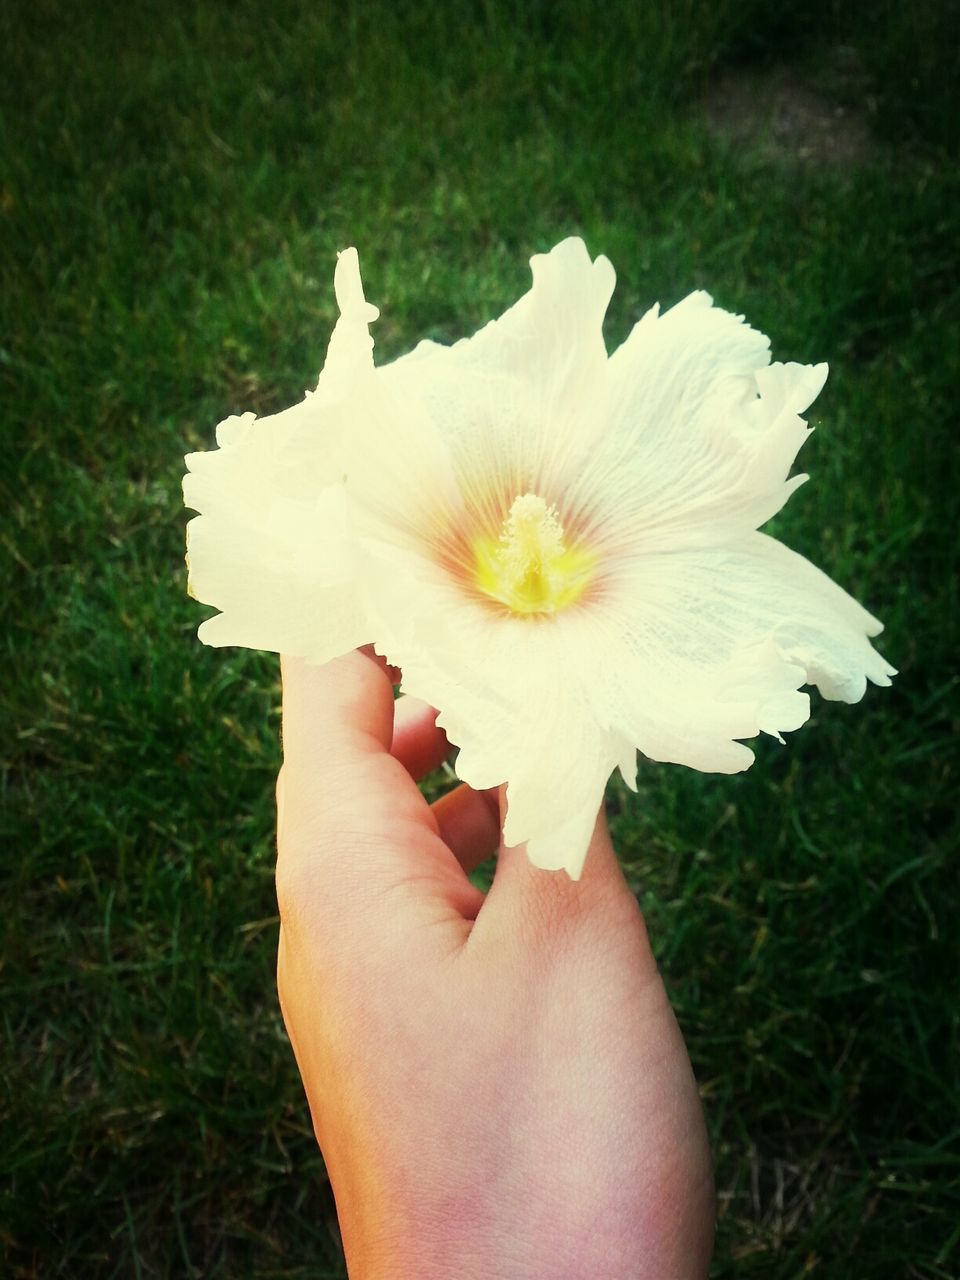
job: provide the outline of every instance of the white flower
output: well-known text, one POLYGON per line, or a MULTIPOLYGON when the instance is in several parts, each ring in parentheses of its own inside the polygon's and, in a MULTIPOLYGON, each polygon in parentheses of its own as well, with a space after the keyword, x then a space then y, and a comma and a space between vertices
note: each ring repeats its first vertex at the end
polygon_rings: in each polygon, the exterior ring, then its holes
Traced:
POLYGON ((532 862, 578 878, 606 781, 614 767, 635 787, 636 753, 713 772, 742 771, 754 757, 740 739, 797 729, 809 716, 808 682, 828 698, 857 702, 868 680, 887 686, 894 671, 870 646, 882 625, 808 561, 757 530, 806 477, 786 477, 809 428, 800 416, 822 388, 827 365, 769 364, 768 339, 696 292, 661 316, 654 306, 609 359, 600 330, 615 278, 605 257, 591 261, 581 240, 571 238, 532 260, 533 288, 500 318, 450 348, 427 342, 388 366, 374 368, 368 325, 379 313, 364 300, 355 249, 340 254, 334 283, 341 313, 316 391, 284 413, 256 421, 251 413, 219 424, 216 451, 188 455, 184 501, 202 514, 187 526, 191 592, 222 611, 199 628, 203 641, 278 650, 320 663, 370 641, 403 671, 403 689, 440 708, 439 723, 460 749, 456 772, 476 789, 507 783, 506 844, 526 843, 532 862))

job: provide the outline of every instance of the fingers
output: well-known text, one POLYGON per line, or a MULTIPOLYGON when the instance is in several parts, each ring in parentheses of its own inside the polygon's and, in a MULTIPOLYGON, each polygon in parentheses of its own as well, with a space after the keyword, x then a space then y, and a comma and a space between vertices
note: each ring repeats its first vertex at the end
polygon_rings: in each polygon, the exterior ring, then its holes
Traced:
POLYGON ((497 851, 500 839, 499 804, 496 791, 475 791, 466 784, 462 784, 442 797, 431 806, 441 837, 452 850, 463 869, 468 874, 497 851))
POLYGON ((377 653, 374 644, 368 644, 360 647, 358 651, 371 659, 387 674, 392 686, 398 686, 401 681, 401 673, 399 668, 387 662, 386 658, 377 653))
POLYGON ((436 726, 437 710, 422 700, 403 694, 395 703, 394 724, 391 754, 400 761, 415 780, 420 780, 442 764, 452 750, 444 731, 436 726))
POLYGON ((502 792, 477 792, 463 784, 429 807, 413 781, 440 765, 450 747, 431 706, 410 697, 394 701, 391 672, 381 660, 356 651, 319 667, 286 658, 283 663, 283 773, 278 785, 278 894, 301 916, 323 912, 345 928, 375 927, 376 912, 388 913, 397 887, 417 885, 418 911, 431 917, 475 919, 484 899, 464 876, 499 848, 497 872, 482 913, 539 934, 538 920, 547 932, 595 913, 597 903, 638 909, 617 862, 602 810, 598 814, 581 878, 573 882, 563 871, 546 871, 530 864, 525 847, 500 848, 502 792))
POLYGON ((335 850, 344 848, 348 832, 354 844, 360 839, 372 847, 386 840, 396 823, 430 822, 424 801, 406 774, 388 752, 393 735, 394 698, 389 673, 382 660, 354 651, 322 665, 311 665, 300 659, 282 658, 283 702, 282 726, 283 766, 279 854, 286 853, 285 833, 296 833, 296 850, 303 845, 319 850, 312 859, 340 857, 335 850))
MULTIPOLYGON (((467 874, 497 851, 500 838, 499 798, 496 790, 478 792, 466 784, 461 784, 431 804, 431 808, 440 836, 450 848, 467 874)), ((420 780, 438 768, 450 755, 451 745, 443 730, 436 726, 437 709, 415 697, 403 695, 395 701, 394 729, 391 753, 406 769, 414 780, 420 780)))
POLYGON ((285 761, 296 767, 303 762, 313 763, 317 755, 346 756, 352 759, 388 749, 393 736, 393 694, 389 677, 382 661, 357 651, 345 655, 320 666, 309 664, 301 658, 281 657, 283 689, 283 744, 285 761))
MULTIPOLYGON (((500 789, 477 793, 464 783, 431 806, 441 835, 468 873, 499 849, 500 829, 500 789)), ((554 899, 565 893, 573 903, 581 903, 597 882, 612 882, 619 889, 623 880, 601 810, 580 881, 571 882, 565 872, 543 871, 530 863, 524 846, 500 851, 497 874, 501 883, 529 884, 532 892, 549 894, 554 899), (588 888, 578 893, 575 887, 568 890, 557 886, 583 883, 586 879, 588 888), (549 880, 553 887, 543 888, 549 880)), ((395 703, 394 735, 391 752, 404 766, 414 779, 420 779, 441 765, 451 749, 443 730, 436 726, 437 710, 419 699, 403 694, 395 703)))
MULTIPOLYGON (((477 893, 438 833, 438 822, 403 765, 389 753, 394 734, 394 699, 390 675, 383 662, 354 651, 318 667, 293 659, 283 659, 283 770, 278 785, 278 841, 277 890, 284 922, 319 923, 325 928, 352 932, 357 939, 383 927, 400 927, 399 908, 420 919, 472 918, 477 909, 477 893)), ((474 858, 478 835, 475 819, 471 826, 464 800, 451 814, 453 833, 464 833, 464 857, 474 858)), ((416 751, 422 764, 436 746, 425 745, 422 734, 416 751)))
MULTIPOLYGON (((466 784, 461 784, 430 805, 440 834, 467 874, 497 851, 500 839, 499 800, 497 790, 478 792, 466 784)), ((391 753, 407 770, 415 780, 420 780, 441 765, 450 753, 451 746, 444 732, 436 724, 438 711, 423 700, 403 694, 395 703, 394 730, 391 753)))
MULTIPOLYGON (((620 891, 625 885, 601 809, 591 841, 590 850, 580 880, 573 883, 563 871, 545 871, 531 865, 524 846, 499 851, 497 877, 502 894, 529 893, 545 896, 557 906, 566 901, 579 906, 593 894, 598 883, 620 891)), ((498 850, 500 839, 500 788, 479 794, 464 784, 431 805, 440 833, 467 873, 498 850)), ((403 694, 396 702, 392 754, 403 764, 414 779, 421 779, 439 766, 451 749, 445 733, 436 726, 437 710, 421 700, 403 694)))

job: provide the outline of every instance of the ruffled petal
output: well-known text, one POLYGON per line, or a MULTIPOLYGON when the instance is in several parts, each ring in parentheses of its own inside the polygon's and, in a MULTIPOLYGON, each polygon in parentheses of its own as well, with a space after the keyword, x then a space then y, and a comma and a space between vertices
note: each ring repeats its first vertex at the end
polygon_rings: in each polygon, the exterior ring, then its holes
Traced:
POLYGON ((755 533, 728 547, 639 556, 582 625, 595 627, 595 667, 596 713, 601 723, 624 733, 649 757, 713 772, 736 772, 752 763, 752 753, 737 740, 763 732, 776 736, 799 727, 809 717, 809 698, 798 690, 803 683, 818 685, 822 696, 852 702, 863 696, 867 680, 886 686, 895 670, 873 649, 868 640, 882 629, 876 619, 813 565, 764 534, 755 533))
POLYGON ((337 480, 338 474, 323 436, 322 424, 310 393, 302 402, 277 414, 258 419, 251 413, 225 420, 217 426, 218 449, 191 453, 184 458, 189 471, 182 480, 185 505, 205 515, 232 517, 259 529, 266 528, 265 498, 275 493, 310 499, 320 488, 337 480))
POLYGON ((509 847, 526 842, 533 863, 579 877, 607 778, 620 759, 621 740, 599 724, 583 681, 596 654, 577 650, 577 635, 559 618, 537 621, 491 610, 466 597, 439 576, 431 580, 425 570, 402 575, 399 571, 382 577, 379 584, 378 637, 389 660, 403 669, 403 690, 439 708, 438 723, 460 750, 455 770, 462 779, 479 790, 508 783, 504 840, 509 847))
POLYGON ((592 261, 582 239, 571 236, 548 252, 531 257, 532 288, 501 316, 449 349, 459 369, 496 377, 519 376, 529 385, 532 399, 545 412, 559 409, 566 417, 579 399, 584 366, 607 361, 601 326, 615 285, 615 271, 603 255, 592 261))
POLYGON ((192 452, 184 457, 188 470, 183 482, 184 504, 206 515, 227 515, 258 530, 268 529, 265 509, 274 495, 313 501, 324 486, 342 481, 342 466, 334 438, 343 417, 334 411, 350 399, 357 386, 370 385, 373 376, 372 341, 368 327, 379 312, 364 300, 356 249, 345 250, 338 256, 334 285, 341 311, 329 343, 326 361, 315 392, 307 392, 303 401, 282 412, 259 419, 251 413, 230 417, 219 424, 216 431, 218 450, 192 452))
POLYGON ((654 550, 718 544, 756 528, 776 512, 805 477, 786 479, 795 456, 810 431, 799 414, 812 402, 826 379, 827 366, 769 365, 769 340, 737 317, 713 306, 708 294, 695 293, 660 317, 657 307, 648 313, 610 360, 607 428, 569 501, 592 512, 594 521, 625 547, 654 550))
POLYGON ((351 394, 355 379, 372 370, 374 342, 368 326, 379 318, 379 310, 365 299, 360 273, 357 250, 352 247, 339 253, 335 272, 334 287, 340 315, 329 342, 325 364, 318 381, 316 394, 322 402, 334 402, 351 394))
POLYGON ((389 389, 403 402, 421 404, 448 446, 460 490, 472 512, 489 527, 498 527, 515 496, 533 490, 552 503, 558 500, 590 450, 583 426, 602 420, 607 361, 601 325, 616 280, 611 264, 601 256, 592 262, 582 241, 573 237, 531 260, 534 287, 497 320, 450 348, 424 342, 411 353, 378 371, 389 389))
POLYGON ((358 549, 348 527, 345 496, 341 486, 329 486, 310 504, 277 498, 267 504, 263 529, 252 535, 249 522, 227 516, 194 518, 187 526, 187 557, 191 595, 223 611, 200 626, 199 639, 212 646, 237 645, 303 656, 320 663, 374 639, 357 585, 361 580, 358 549))
POLYGON ((187 524, 188 589, 196 598, 223 611, 200 626, 200 639, 212 645, 236 644, 291 653, 321 662, 372 640, 360 590, 362 552, 352 527, 346 483, 344 438, 355 440, 355 432, 344 426, 344 406, 356 390, 375 387, 368 326, 378 312, 364 301, 355 249, 339 256, 335 284, 341 311, 317 390, 289 410, 257 420, 251 413, 224 420, 217 428, 218 450, 188 454, 183 485, 185 504, 202 513, 187 524))

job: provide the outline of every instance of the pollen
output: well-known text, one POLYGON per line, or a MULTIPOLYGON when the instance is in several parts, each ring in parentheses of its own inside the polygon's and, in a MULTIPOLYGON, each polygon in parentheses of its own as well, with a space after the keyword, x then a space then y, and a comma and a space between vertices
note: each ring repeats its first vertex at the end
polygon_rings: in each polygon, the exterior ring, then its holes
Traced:
POLYGON ((592 576, 597 557, 583 547, 568 546, 557 511, 536 494, 527 493, 515 498, 497 539, 482 536, 474 541, 476 584, 485 595, 503 604, 516 614, 548 614, 557 612, 576 602, 583 594, 592 576))

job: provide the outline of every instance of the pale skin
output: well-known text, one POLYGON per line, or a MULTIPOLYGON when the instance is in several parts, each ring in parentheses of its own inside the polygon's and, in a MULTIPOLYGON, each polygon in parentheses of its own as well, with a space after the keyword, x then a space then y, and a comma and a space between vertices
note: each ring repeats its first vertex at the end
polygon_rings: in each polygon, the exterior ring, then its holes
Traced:
POLYGON ((432 708, 411 698, 394 701, 390 671, 372 654, 357 651, 321 667, 283 660, 283 766, 278 783, 278 894, 281 917, 278 977, 281 1005, 336 1200, 350 1280, 696 1280, 708 1274, 714 1223, 713 1174, 700 1101, 686 1050, 653 957, 638 904, 619 867, 601 810, 581 880, 531 866, 523 848, 500 849, 493 885, 486 896, 469 882, 467 873, 499 847, 503 796, 461 786, 431 806, 415 785, 450 751, 432 708))

